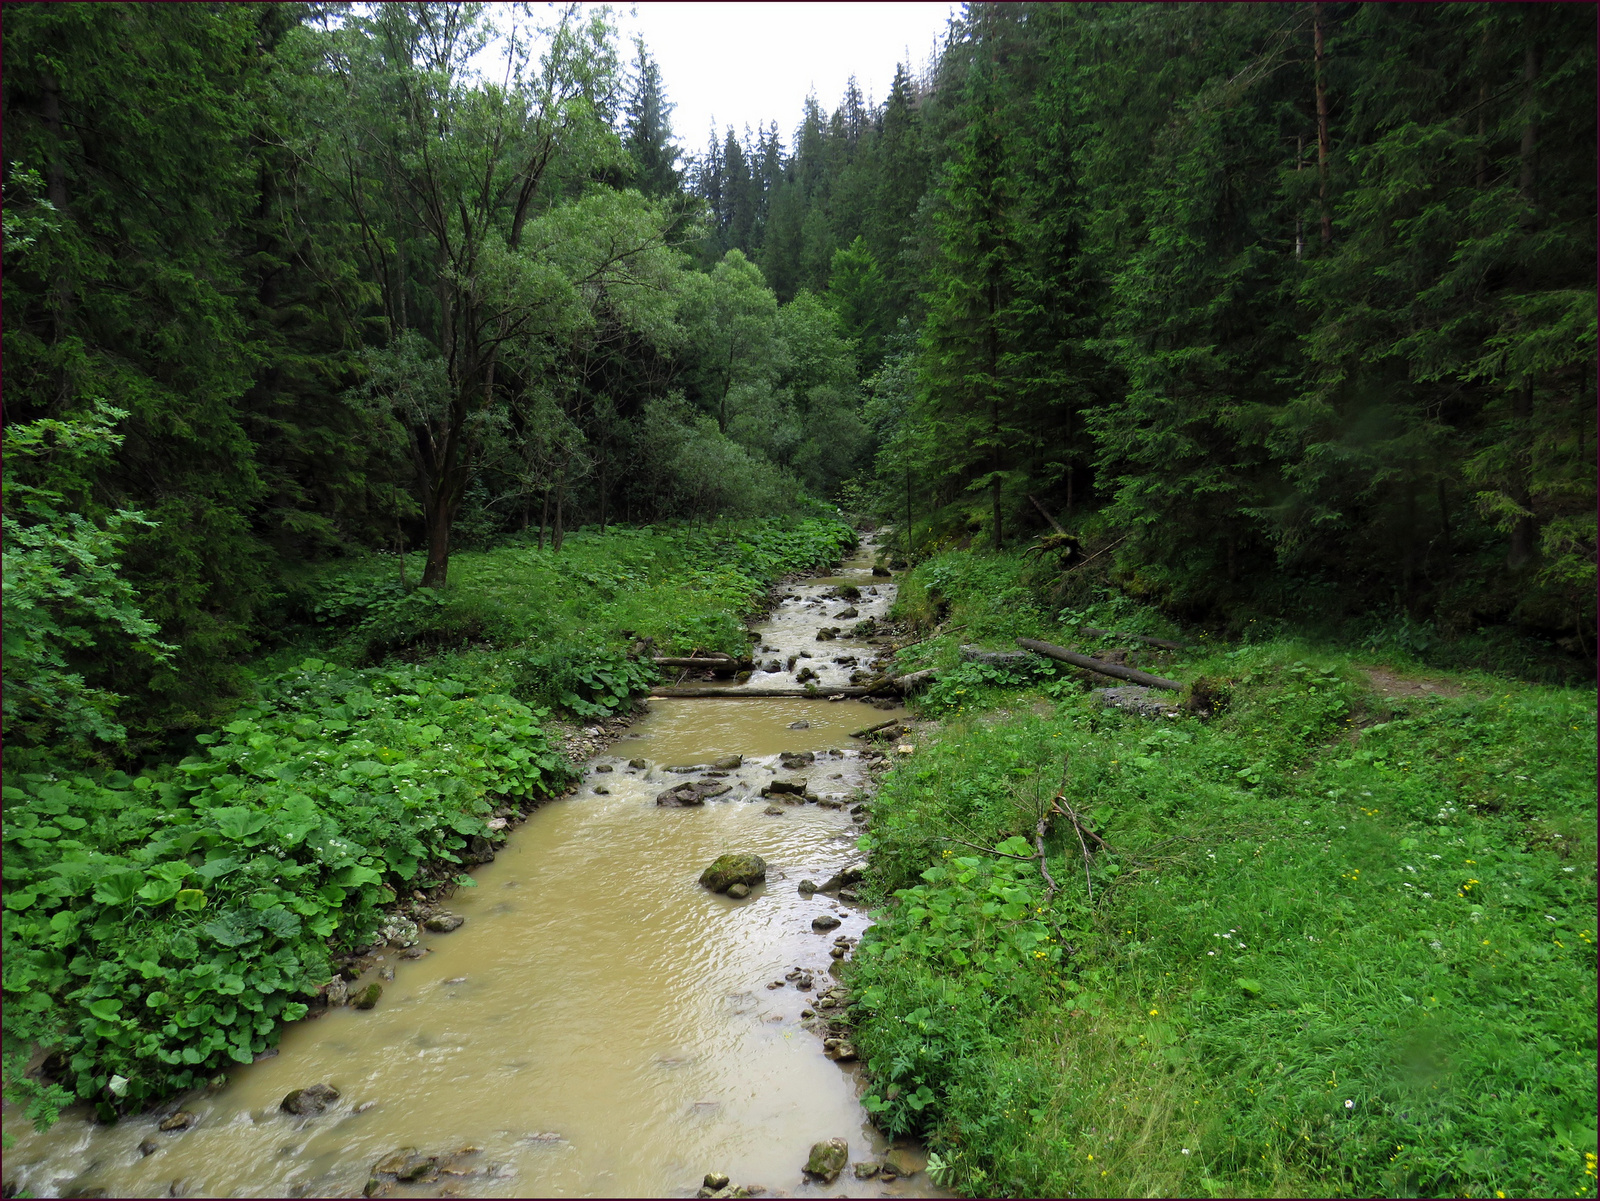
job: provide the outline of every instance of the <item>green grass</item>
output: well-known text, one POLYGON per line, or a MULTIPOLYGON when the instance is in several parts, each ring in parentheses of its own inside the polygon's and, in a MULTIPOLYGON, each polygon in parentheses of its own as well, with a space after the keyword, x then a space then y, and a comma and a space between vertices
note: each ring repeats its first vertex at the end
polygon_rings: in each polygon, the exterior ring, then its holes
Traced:
MULTIPOLYGON (((1381 698, 1346 655, 1284 639, 1164 658, 1162 674, 1213 679, 1231 699, 1215 718, 1144 719, 1101 708, 1080 683, 1050 671, 968 681, 929 698, 944 725, 884 782, 870 836, 871 885, 885 912, 858 957, 859 1035, 881 1124, 926 1135, 949 1182, 975 1195, 1595 1195, 1595 693, 1464 675, 1461 697, 1381 698), (1039 814, 1058 789, 1110 846, 1088 869, 1070 822, 1052 817, 1048 865, 1061 890, 1044 913, 1038 868, 967 846, 1025 852, 1039 814), (994 909, 997 885, 1030 888, 1025 911, 994 909), (1045 931, 1034 950, 1012 954, 1017 939, 1045 931)), ((943 587, 950 622, 970 628, 907 652, 907 658, 947 664, 974 628, 1023 634, 1011 604, 978 593, 1010 569, 994 559, 943 587)), ((1123 605, 1065 621, 1161 634, 1161 617, 1123 605)), ((905 594, 913 618, 927 600, 914 581, 905 594)), ((1036 633, 1060 641, 1070 629, 1057 618, 1036 633)))

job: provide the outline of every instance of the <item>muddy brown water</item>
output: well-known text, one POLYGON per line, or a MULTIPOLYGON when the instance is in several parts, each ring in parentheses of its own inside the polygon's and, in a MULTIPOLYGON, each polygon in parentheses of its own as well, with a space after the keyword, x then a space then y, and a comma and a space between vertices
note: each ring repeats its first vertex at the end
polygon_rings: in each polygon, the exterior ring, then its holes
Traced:
MULTIPOLYGON (((103 1127, 76 1110, 39 1135, 8 1113, 7 1129, 23 1132, 6 1155, 5 1180, 42 1196, 359 1196, 375 1162, 401 1146, 441 1155, 477 1147, 433 1185, 396 1187, 394 1196, 690 1196, 709 1170, 778 1195, 937 1196, 925 1173, 887 1184, 846 1173, 830 1186, 805 1181, 800 1170, 814 1141, 845 1137, 852 1161, 881 1158, 889 1147, 860 1106, 858 1068, 831 1062, 800 1017, 832 981, 829 949, 840 934, 858 938, 868 921, 856 907, 797 889, 856 861, 860 829, 849 812, 868 767, 849 732, 897 715, 852 700, 662 700, 589 768, 576 794, 538 810, 448 904, 467 921, 456 933, 423 936, 424 959, 386 959, 396 974, 373 1011, 344 1008, 284 1029, 278 1055, 235 1070, 222 1090, 181 1100, 200 1121, 185 1133, 159 1133, 160 1111, 103 1127), (768 881, 742 902, 708 893, 696 880, 707 862, 729 850, 756 852, 770 863, 768 881), (718 780, 731 790, 698 809, 658 809, 653 798, 674 783, 707 775, 666 770, 733 754, 745 762, 718 780), (324 1116, 298 1119, 279 1110, 285 1093, 319 1081, 334 1085, 342 1097, 324 1116), (758 790, 774 777, 803 778, 825 804, 786 804, 773 816, 758 790), (780 751, 815 752, 815 762, 793 772, 777 764, 780 751), (797 967, 812 972, 816 987, 803 993, 783 977, 797 967), (838 929, 814 933, 811 918, 826 911, 841 919, 838 929)), ((816 601, 844 582, 877 589, 853 604, 862 616, 884 612, 893 586, 870 576, 870 543, 834 577, 789 586, 754 644, 761 661, 809 650, 823 684, 839 683, 877 652, 865 642, 814 640, 846 604, 816 601)), ((779 676, 757 673, 751 685, 779 683, 779 676)))

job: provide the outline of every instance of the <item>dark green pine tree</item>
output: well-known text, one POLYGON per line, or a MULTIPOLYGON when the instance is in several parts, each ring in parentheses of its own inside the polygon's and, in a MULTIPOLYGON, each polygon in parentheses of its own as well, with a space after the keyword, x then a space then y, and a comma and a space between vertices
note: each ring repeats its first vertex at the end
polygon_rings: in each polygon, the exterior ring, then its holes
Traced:
POLYGON ((930 281, 922 343, 919 419, 927 428, 925 444, 937 448, 929 465, 946 500, 973 493, 986 497, 988 535, 995 549, 1004 546, 1004 488, 1015 464, 1008 332, 1013 326, 1013 277, 1022 255, 1012 225, 1019 184, 1009 136, 1013 132, 996 66, 980 53, 971 67, 963 109, 967 122, 947 171, 944 209, 937 218, 941 255, 930 281))
POLYGON ((667 101, 658 65, 649 54, 642 40, 637 42, 633 84, 626 110, 623 144, 636 166, 635 186, 647 196, 662 198, 677 195, 682 185, 682 174, 677 166, 680 153, 673 141, 670 117, 674 105, 667 101))
POLYGON ((124 559, 125 575, 141 593, 144 610, 182 650, 151 677, 148 660, 102 657, 92 682, 140 699, 147 729, 183 728, 203 720, 207 705, 235 682, 237 657, 253 645, 250 628, 269 591, 267 551, 250 526, 267 490, 239 407, 257 369, 240 300, 248 290, 240 265, 251 246, 239 234, 257 205, 249 146, 258 121, 252 102, 270 58, 257 52, 257 14, 250 6, 42 5, 7 11, 4 93, 8 203, 16 171, 38 171, 54 225, 27 247, 6 246, 4 347, 7 421, 80 416, 104 398, 128 413, 116 429, 124 440, 87 495, 91 521, 122 508, 143 511, 156 525, 132 536, 124 559))
POLYGON ((752 187, 759 188, 759 179, 752 176, 749 154, 730 126, 727 130, 722 155, 723 170, 720 192, 720 208, 718 212, 718 226, 725 248, 736 248, 750 256, 755 229, 758 204, 752 187))
POLYGON ((904 254, 906 240, 915 236, 914 217, 928 187, 929 165, 909 72, 903 64, 898 66, 882 118, 882 129, 876 141, 875 166, 875 193, 861 233, 890 286, 891 313, 895 318, 906 313, 920 282, 904 254))

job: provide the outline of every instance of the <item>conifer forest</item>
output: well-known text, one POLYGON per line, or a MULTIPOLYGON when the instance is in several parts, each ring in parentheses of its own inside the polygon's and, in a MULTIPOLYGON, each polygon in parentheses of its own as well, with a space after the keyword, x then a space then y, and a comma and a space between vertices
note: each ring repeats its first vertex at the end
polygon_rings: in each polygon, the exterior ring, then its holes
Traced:
MULTIPOLYGON (((867 1116, 926 1157, 900 1174, 963 1195, 1595 1195, 1595 875, 1597 8, 1585 3, 967 3, 926 62, 901 62, 886 96, 807 97, 799 127, 678 128, 670 75, 599 6, 319 2, 6 4, 3 25, 5 1077, 7 1143, 78 1115, 114 1127, 255 1068, 286 1025, 323 1012, 340 967, 418 905, 446 898, 525 815, 588 778, 568 736, 643 713, 642 698, 703 654, 762 670, 753 624, 798 576, 867 546, 894 587, 856 691, 924 672, 864 802, 862 902, 873 923, 843 962, 867 1116), (1173 704, 1154 720, 1089 693, 1106 678, 1016 649, 1016 638, 1152 670, 1173 704)), ((7 1170, 6 1196, 87 1194, 7 1170)))

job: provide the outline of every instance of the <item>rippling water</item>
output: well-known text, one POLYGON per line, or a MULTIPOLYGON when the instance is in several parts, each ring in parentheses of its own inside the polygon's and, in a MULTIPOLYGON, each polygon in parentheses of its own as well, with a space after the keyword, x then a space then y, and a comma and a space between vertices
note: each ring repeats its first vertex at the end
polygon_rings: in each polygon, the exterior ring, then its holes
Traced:
MULTIPOLYGON (((374 1162, 401 1146, 432 1154, 479 1148, 434 1185, 397 1187, 394 1195, 533 1196, 689 1196, 709 1170, 790 1195, 928 1195, 925 1175, 886 1185, 845 1175, 827 1188, 804 1183, 799 1172, 812 1142, 844 1136, 856 1161, 887 1148, 859 1106, 854 1071, 825 1059, 817 1036, 799 1027, 801 1011, 828 982, 829 948, 838 934, 860 935, 864 915, 823 896, 801 896, 800 879, 822 880, 852 859, 858 830, 845 809, 786 804, 773 816, 758 790, 774 776, 805 776, 814 794, 848 800, 863 780, 864 764, 848 733, 894 715, 852 701, 658 700, 625 739, 592 763, 580 791, 537 812, 448 904, 467 921, 455 934, 424 935, 425 959, 388 961, 396 976, 373 1011, 341 1009, 285 1029, 278 1056, 235 1071, 224 1090, 183 1101, 200 1122, 186 1133, 160 1134, 155 1113, 104 1128, 72 1112, 44 1135, 24 1134, 7 1154, 6 1179, 43 1196, 346 1196, 359 1195, 374 1162), (718 779, 732 790, 698 809, 657 808, 654 796, 675 783, 705 776, 664 770, 734 752, 746 756, 740 769, 718 779), (768 881, 743 902, 710 894, 696 882, 706 863, 726 851, 754 851, 770 863, 768 881), (294 1118, 277 1107, 287 1091, 316 1082, 330 1082, 343 1096, 326 1115, 294 1118), (765 987, 798 966, 816 973, 817 991, 765 987), (780 769, 778 751, 816 751, 803 772, 780 769), (826 910, 842 918, 840 929, 814 934, 810 919, 826 910), (149 1138, 161 1148, 145 1157, 138 1145, 149 1138)), ((763 630, 766 645, 826 653, 830 684, 849 672, 831 659, 872 653, 858 643, 813 641, 841 604, 807 604, 827 583, 796 587, 763 630)), ((868 602, 880 613, 892 590, 882 582, 868 602)), ((843 579, 870 581, 861 558, 843 579)))

